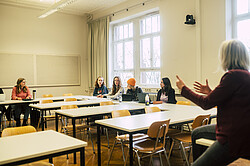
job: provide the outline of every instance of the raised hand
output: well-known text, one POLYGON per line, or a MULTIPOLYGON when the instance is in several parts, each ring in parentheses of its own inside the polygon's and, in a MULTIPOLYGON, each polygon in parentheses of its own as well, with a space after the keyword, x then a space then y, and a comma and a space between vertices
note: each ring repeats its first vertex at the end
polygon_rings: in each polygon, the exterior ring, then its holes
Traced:
POLYGON ((185 85, 183 81, 180 79, 178 75, 176 75, 177 78, 176 85, 180 91, 181 89, 182 91, 182 89, 185 85))
POLYGON ((193 85, 194 85, 194 88, 196 92, 204 94, 207 94, 211 92, 211 89, 208 84, 208 79, 206 79, 206 85, 202 85, 200 82, 196 81, 195 82, 193 85))

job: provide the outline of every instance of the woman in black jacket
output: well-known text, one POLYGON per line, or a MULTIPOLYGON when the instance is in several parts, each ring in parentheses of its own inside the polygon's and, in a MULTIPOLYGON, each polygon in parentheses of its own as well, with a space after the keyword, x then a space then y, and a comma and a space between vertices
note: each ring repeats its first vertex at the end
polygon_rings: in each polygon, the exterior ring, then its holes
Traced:
POLYGON ((163 77, 160 84, 161 88, 158 92, 157 97, 157 101, 163 101, 165 103, 169 103, 176 104, 177 100, 176 102, 175 95, 175 90, 172 88, 171 83, 169 79, 170 78, 165 77, 164 79, 163 77))

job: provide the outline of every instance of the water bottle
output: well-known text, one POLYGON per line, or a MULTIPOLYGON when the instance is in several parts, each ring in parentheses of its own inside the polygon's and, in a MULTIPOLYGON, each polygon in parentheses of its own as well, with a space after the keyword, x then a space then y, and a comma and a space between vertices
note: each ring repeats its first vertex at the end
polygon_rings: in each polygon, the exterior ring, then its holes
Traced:
POLYGON ((145 105, 148 106, 149 104, 149 96, 150 95, 146 94, 145 99, 145 105))
POLYGON ((36 90, 33 90, 33 98, 35 101, 36 97, 36 90))
POLYGON ((120 93, 119 98, 119 102, 122 102, 122 93, 120 93))

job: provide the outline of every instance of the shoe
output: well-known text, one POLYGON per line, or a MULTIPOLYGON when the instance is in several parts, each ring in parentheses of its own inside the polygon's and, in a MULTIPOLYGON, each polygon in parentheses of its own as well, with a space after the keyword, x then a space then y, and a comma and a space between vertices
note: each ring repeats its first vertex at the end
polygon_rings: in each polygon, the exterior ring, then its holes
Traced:
POLYGON ((27 126, 27 120, 25 119, 23 119, 23 123, 22 126, 27 126))
POLYGON ((20 127, 21 125, 20 119, 16 119, 16 127, 20 127))

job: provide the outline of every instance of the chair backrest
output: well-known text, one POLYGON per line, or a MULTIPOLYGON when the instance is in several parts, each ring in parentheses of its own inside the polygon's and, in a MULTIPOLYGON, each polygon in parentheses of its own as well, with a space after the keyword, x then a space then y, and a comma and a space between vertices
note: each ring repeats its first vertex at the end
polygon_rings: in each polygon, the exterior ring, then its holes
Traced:
POLYGON ((109 105, 113 105, 115 104, 111 101, 106 101, 104 102, 100 102, 100 106, 109 105))
POLYGON ((40 104, 51 103, 53 103, 53 100, 40 100, 40 104))
POLYGON ((112 111, 111 115, 112 113, 112 118, 114 118, 126 116, 130 116, 131 115, 129 111, 127 110, 115 110, 117 111, 112 111))
POLYGON ((191 105, 191 102, 189 101, 177 101, 177 103, 175 104, 182 105, 191 105))
POLYGON ((158 112, 162 111, 157 107, 146 107, 145 109, 145 113, 149 113, 158 112))
POLYGON ((200 115, 195 118, 192 124, 192 129, 194 129, 201 126, 206 125, 208 124, 210 116, 210 114, 206 115, 200 115))
POLYGON ((21 126, 23 127, 18 127, 6 128, 4 129, 1 136, 4 137, 8 136, 17 135, 28 133, 36 132, 36 129, 32 126, 21 126))
POLYGON ((163 121, 159 121, 153 122, 150 126, 148 130, 147 135, 152 138, 157 138, 157 136, 160 138, 164 136, 164 134, 166 134, 167 133, 170 120, 170 119, 163 121), (159 132, 160 127, 164 124, 168 125, 167 126, 167 127, 166 131, 162 130, 159 132))
POLYGON ((62 106, 61 107, 62 111, 64 109, 75 109, 79 107, 76 105, 64 105, 62 106))
POLYGON ((153 104, 162 104, 164 102, 162 101, 153 101, 153 104))
POLYGON ((66 93, 68 94, 63 94, 63 96, 73 96, 73 94, 71 93, 66 93))
POLYGON ((42 97, 44 98, 49 97, 53 97, 53 95, 51 94, 43 94, 42 97))
POLYGON ((77 99, 75 98, 65 98, 64 101, 66 102, 73 101, 77 101, 77 99))

